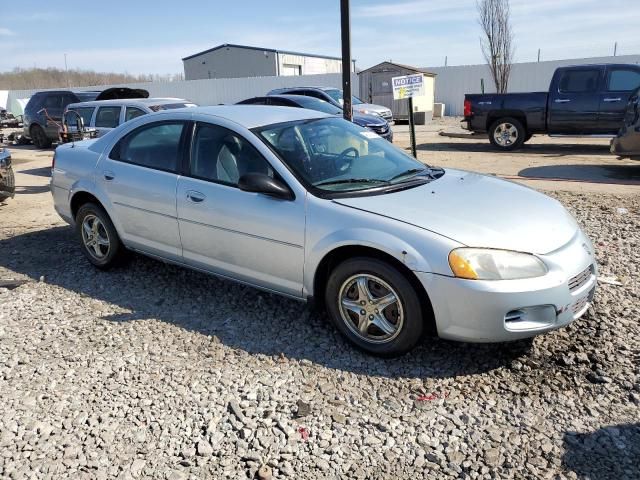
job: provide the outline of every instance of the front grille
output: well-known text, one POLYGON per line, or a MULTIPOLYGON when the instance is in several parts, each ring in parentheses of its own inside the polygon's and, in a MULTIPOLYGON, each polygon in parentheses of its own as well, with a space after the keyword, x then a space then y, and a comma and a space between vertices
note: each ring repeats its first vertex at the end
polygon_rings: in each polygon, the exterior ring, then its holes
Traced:
POLYGON ((587 268, 575 276, 570 279, 568 284, 571 292, 573 292, 579 289, 588 282, 593 272, 593 267, 592 265, 587 268))
POLYGON ((385 134, 387 133, 389 129, 388 125, 384 125, 380 126, 369 126, 368 128, 378 134, 385 134))
POLYGON ((386 120, 388 120, 392 118, 392 112, 385 112, 380 115, 386 120))
POLYGON ((581 311, 584 307, 588 304, 590 295, 585 295, 574 303, 572 306, 572 311, 574 315, 581 311))

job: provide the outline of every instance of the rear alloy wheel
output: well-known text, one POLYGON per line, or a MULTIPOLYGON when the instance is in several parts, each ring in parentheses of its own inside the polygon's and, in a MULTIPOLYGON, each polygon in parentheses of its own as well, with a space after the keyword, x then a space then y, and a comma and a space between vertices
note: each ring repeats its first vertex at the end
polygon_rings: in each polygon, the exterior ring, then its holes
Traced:
POLYGON ((45 131, 41 126, 36 124, 31 127, 30 132, 31 138, 33 143, 37 148, 42 149, 48 148, 51 146, 52 142, 46 135, 45 131))
POLYGON ((95 266, 102 269, 108 269, 118 264, 124 259, 125 249, 120 240, 116 230, 108 215, 104 209, 98 205, 92 203, 88 203, 79 208, 76 218, 76 230, 81 243, 82 250, 89 261, 95 266))
POLYGON ((376 259, 363 257, 351 259, 340 264, 331 272, 325 293, 327 309, 332 320, 340 331, 355 345, 371 354, 389 357, 400 355, 409 351, 421 340, 424 328, 421 305, 417 294, 411 284, 405 276, 390 264, 376 259))
POLYGON ((526 139, 527 133, 521 122, 513 118, 504 118, 496 121, 492 124, 489 130, 489 139, 492 145, 503 151, 512 151, 521 148, 526 139))

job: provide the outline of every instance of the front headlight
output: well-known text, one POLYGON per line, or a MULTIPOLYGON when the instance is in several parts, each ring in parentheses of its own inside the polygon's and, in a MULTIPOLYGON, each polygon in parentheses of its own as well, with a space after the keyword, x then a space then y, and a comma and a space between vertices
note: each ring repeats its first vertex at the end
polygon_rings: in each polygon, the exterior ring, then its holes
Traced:
POLYGON ((546 265, 538 258, 532 254, 503 250, 472 248, 460 248, 451 251, 448 258, 451 269, 454 275, 459 278, 475 280, 507 280, 533 278, 545 275, 548 271, 546 265))

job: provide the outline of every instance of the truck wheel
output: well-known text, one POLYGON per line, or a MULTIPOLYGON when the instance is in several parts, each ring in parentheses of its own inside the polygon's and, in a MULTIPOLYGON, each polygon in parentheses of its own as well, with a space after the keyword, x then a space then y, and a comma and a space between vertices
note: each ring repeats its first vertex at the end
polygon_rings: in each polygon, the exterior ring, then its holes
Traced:
POLYGON ((356 346, 371 354, 384 357, 392 357, 401 355, 412 349, 422 338, 425 326, 421 305, 418 295, 408 279, 392 265, 374 258, 356 257, 345 261, 337 266, 330 274, 325 291, 325 301, 329 316, 341 333, 356 346))
POLYGON ((42 149, 49 148, 53 142, 47 137, 45 132, 41 126, 36 124, 31 127, 30 131, 30 135, 33 143, 37 148, 42 149))
POLYGON ((527 133, 521 122, 513 118, 507 117, 496 120, 491 126, 489 130, 489 139, 492 145, 503 151, 512 151, 521 148, 526 139, 527 133))

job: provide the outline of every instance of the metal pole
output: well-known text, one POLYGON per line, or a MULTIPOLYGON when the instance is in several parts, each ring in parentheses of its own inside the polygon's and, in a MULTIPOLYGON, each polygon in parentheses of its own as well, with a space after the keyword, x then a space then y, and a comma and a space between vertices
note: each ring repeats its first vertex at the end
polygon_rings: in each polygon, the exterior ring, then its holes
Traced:
POLYGON ((448 56, 445 56, 445 61, 444 66, 447 67, 448 65, 448 56))
POLYGON ((65 74, 67 86, 68 88, 70 85, 68 72, 67 59, 67 55, 65 52, 64 56, 65 70, 65 74))
POLYGON ((538 54, 537 61, 540 62, 541 52, 540 48, 539 50, 538 48, 538 54))
POLYGON ((617 56, 617 44, 618 46, 617 42, 615 42, 614 47, 614 55, 613 55, 614 57, 617 56))
POLYGON ((417 159, 416 139, 415 136, 415 128, 413 106, 413 98, 409 96, 408 103, 409 115, 408 115, 410 131, 410 139, 412 155, 417 159))
POLYGON ((352 99, 351 76, 351 43, 350 20, 350 0, 340 0, 341 10, 341 28, 342 50, 342 69, 343 97, 344 101, 343 106, 343 115, 346 120, 352 121, 352 99))

